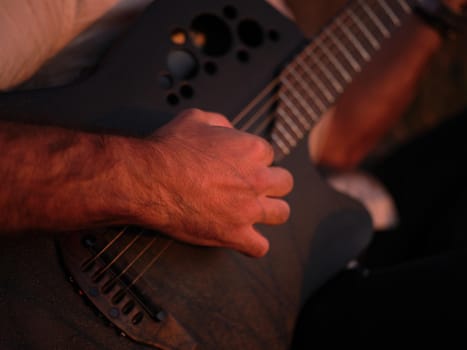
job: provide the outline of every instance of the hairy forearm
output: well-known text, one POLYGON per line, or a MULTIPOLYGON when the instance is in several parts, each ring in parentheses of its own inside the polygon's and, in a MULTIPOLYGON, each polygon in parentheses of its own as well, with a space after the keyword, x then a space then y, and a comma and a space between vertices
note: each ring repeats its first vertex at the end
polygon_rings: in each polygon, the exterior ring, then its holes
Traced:
POLYGON ((0 234, 30 231, 62 231, 100 227, 116 224, 132 224, 161 231, 177 239, 194 244, 229 247, 253 256, 262 256, 268 251, 268 241, 253 228, 254 223, 281 224, 287 220, 290 210, 287 203, 279 198, 290 192, 294 179, 285 169, 270 166, 274 156, 273 148, 262 138, 235 130, 226 118, 218 114, 195 110, 187 110, 145 139, 129 138, 109 135, 103 136, 81 133, 55 128, 0 123, 0 182, 4 185, 0 191, 0 234))
POLYGON ((340 99, 335 108, 328 113, 314 131, 310 142, 313 160, 324 165, 336 168, 350 168, 356 166, 371 150, 400 117, 412 100, 416 92, 417 83, 431 57, 441 45, 440 35, 416 18, 410 18, 387 43, 365 70, 359 74, 340 99))
POLYGON ((55 54, 80 32, 91 24, 119 0, 1 0, 0 5, 0 41, 1 45, 0 56, 0 90, 10 88, 30 77, 44 62, 55 54))
POLYGON ((0 231, 7 233, 36 230, 45 231, 57 231, 100 226, 118 223, 128 220, 131 215, 131 208, 125 195, 123 186, 125 179, 120 158, 115 145, 124 143, 124 138, 80 133, 57 128, 39 127, 5 123, 0 123, 0 147, 1 151, 0 182, 2 186, 0 193, 0 231))

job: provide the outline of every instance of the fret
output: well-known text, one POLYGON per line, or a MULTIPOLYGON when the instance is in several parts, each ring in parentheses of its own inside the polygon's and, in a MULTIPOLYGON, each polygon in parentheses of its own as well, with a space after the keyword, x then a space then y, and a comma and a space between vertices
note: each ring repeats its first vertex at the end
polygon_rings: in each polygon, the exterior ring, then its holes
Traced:
POLYGON ((359 72, 361 71, 361 67, 354 56, 352 54, 335 34, 327 28, 324 32, 333 41, 336 46, 343 54, 351 66, 354 70, 354 71, 359 72))
MULTIPOLYGON (((292 118, 285 114, 284 110, 280 108, 279 108, 277 112, 281 117, 281 121, 285 121, 285 123, 295 135, 297 139, 301 139, 304 135, 304 130, 301 130, 295 123, 292 119, 292 118)), ((308 123, 308 128, 311 127, 308 123)), ((305 130, 307 130, 306 127, 305 130)))
POLYGON ((284 155, 288 155, 290 153, 290 149, 282 140, 277 134, 278 133, 273 132, 271 136, 272 141, 278 146, 281 151, 284 155))
POLYGON ((324 82, 309 68, 307 63, 302 59, 301 55, 299 55, 296 61, 307 74, 313 81, 323 94, 328 101, 329 103, 333 103, 335 101, 335 97, 334 96, 326 86, 324 82))
POLYGON ((401 21, 400 20, 395 13, 388 5, 385 0, 377 0, 378 3, 383 9, 394 25, 399 26, 401 25, 401 21))
MULTIPOLYGON (((284 119, 286 123, 289 127, 296 135, 299 134, 303 135, 302 132, 292 120, 297 120, 304 126, 306 131, 311 126, 303 117, 301 112, 297 109, 293 103, 289 98, 288 95, 283 93, 282 99, 288 108, 292 112, 291 115, 281 115, 286 118, 284 119), (293 106, 293 111, 292 108, 287 106, 293 106)), ((293 85, 286 79, 283 81, 292 88, 285 91, 290 92, 294 95, 295 100, 299 102, 306 114, 311 115, 309 114, 314 113, 310 106, 304 104, 304 100, 295 90, 293 85)), ((280 112, 281 108, 278 109, 280 112)))
MULTIPOLYGON (((282 93, 280 94, 281 98, 281 99, 292 113, 292 115, 298 119, 301 114, 301 113, 290 100, 286 94, 282 93)), ((319 120, 318 119, 316 114, 314 113, 309 116, 315 121, 319 120)))
POLYGON ((380 44, 374 36, 368 29, 364 24, 355 14, 351 9, 348 9, 347 12, 350 17, 358 27, 374 49, 376 49, 376 50, 380 48, 380 44))
POLYGON ((343 87, 337 80, 325 65, 319 60, 312 56, 308 53, 308 58, 312 59, 318 68, 323 72, 327 79, 338 93, 342 93, 343 91, 343 87))
POLYGON ((334 54, 330 51, 326 45, 320 45, 320 39, 318 38, 316 39, 317 43, 317 47, 321 49, 326 56, 331 60, 333 64, 337 69, 337 70, 347 83, 349 83, 352 79, 348 72, 339 61, 334 54))
POLYGON ((397 0, 400 5, 404 11, 408 14, 410 14, 412 11, 411 7, 409 6, 405 0, 397 0))
MULTIPOLYGON (((284 78, 284 81, 292 88, 287 91, 290 91, 293 95, 296 100, 301 105, 305 112, 310 112, 314 113, 314 109, 307 101, 308 99, 305 100, 304 96, 300 96, 294 87, 294 85, 290 83, 289 79, 284 78)), ((291 71, 295 78, 297 82, 301 85, 301 79, 296 75, 294 71, 291 71)), ((308 90, 311 90, 305 87, 302 91, 303 91, 307 94, 308 94, 308 90)))
POLYGON ((411 11, 410 7, 409 10, 410 12, 407 12, 405 8, 401 5, 401 2, 397 1, 388 2, 385 0, 385 1, 388 5, 394 12, 399 19, 402 19, 405 18, 409 13, 410 15, 411 11))
MULTIPOLYGON (((301 114, 297 116, 298 121, 302 124, 306 131, 307 130, 311 128, 311 125, 301 114)), ((285 117, 290 119, 289 115, 284 115, 285 112, 282 107, 277 108, 277 112, 281 117, 285 117)))
POLYGON ((363 46, 356 37, 350 29, 339 19, 337 19, 337 23, 339 23, 342 30, 342 31, 351 42, 360 54, 364 60, 368 62, 371 58, 370 54, 369 53, 363 46))
MULTIPOLYGON (((302 87, 303 89, 308 95, 313 100, 317 106, 319 114, 320 113, 322 113, 327 108, 318 97, 313 90, 314 89, 310 89, 309 85, 303 85, 305 84, 303 80, 298 77, 296 72, 294 69, 290 69, 292 74, 302 87)), ((311 106, 310 107, 311 110, 314 110, 311 106)), ((307 110, 306 107, 305 110, 307 110)))
POLYGON ((375 25, 384 37, 387 38, 391 35, 390 34, 389 30, 385 27, 383 23, 378 17, 372 9, 366 4, 363 1, 359 0, 359 2, 366 13, 370 19, 375 25))
MULTIPOLYGON (((282 94, 282 100, 287 108, 289 109, 292 114, 296 119, 301 120, 302 116, 302 113, 295 106, 295 105, 289 98, 286 94, 282 94)), ((317 114, 312 110, 309 111, 312 112, 307 115, 311 117, 312 121, 317 122, 319 119, 319 115, 317 114)), ((303 119, 306 125, 307 131, 311 126, 311 124, 305 119, 303 119)))
MULTIPOLYGON (((277 152, 287 156, 290 151, 314 124, 319 121, 324 112, 333 104, 344 89, 353 79, 355 74, 362 70, 364 63, 368 62, 376 51, 381 48, 381 41, 391 36, 393 30, 400 26, 407 14, 411 12, 412 3, 407 0, 390 1, 386 0, 354 0, 335 18, 333 22, 322 31, 292 62, 283 72, 279 79, 282 84, 281 88, 274 96, 278 98, 280 102, 274 114, 265 121, 255 121, 251 126, 260 130, 266 129, 274 121, 273 129, 271 133, 271 140, 277 152)), ((264 108, 257 108, 263 116, 271 106, 266 102, 264 108)))
POLYGON ((276 129, 285 139, 289 145, 293 147, 296 146, 297 142, 293 136, 284 128, 283 124, 279 123, 276 124, 276 129))

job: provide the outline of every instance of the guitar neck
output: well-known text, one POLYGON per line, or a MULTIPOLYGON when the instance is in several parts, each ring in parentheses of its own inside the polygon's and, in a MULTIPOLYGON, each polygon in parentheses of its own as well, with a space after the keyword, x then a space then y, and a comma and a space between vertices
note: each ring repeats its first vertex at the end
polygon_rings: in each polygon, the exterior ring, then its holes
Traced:
POLYGON ((347 86, 372 58, 382 45, 404 21, 412 13, 416 0, 355 0, 350 2, 333 19, 295 58, 283 71, 280 76, 281 87, 278 94, 280 103, 275 112, 275 124, 271 136, 278 158, 288 155, 293 147, 305 136, 307 132, 335 102, 347 86))

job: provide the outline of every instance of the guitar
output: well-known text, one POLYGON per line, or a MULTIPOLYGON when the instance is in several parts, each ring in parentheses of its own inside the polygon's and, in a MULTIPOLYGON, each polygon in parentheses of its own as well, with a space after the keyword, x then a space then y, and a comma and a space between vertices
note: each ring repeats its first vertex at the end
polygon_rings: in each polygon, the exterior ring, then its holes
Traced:
POLYGON ((261 135, 274 145, 277 163, 294 173, 295 189, 287 198, 292 210, 288 224, 276 227, 258 227, 271 243, 270 253, 262 259, 252 259, 226 249, 196 247, 172 241, 162 233, 131 227, 114 227, 100 231, 69 232, 56 237, 3 238, 1 250, 0 304, 2 308, 0 348, 4 349, 224 349, 287 349, 291 344, 295 323, 302 306, 314 291, 341 269, 367 245, 371 236, 370 217, 361 205, 327 186, 309 160, 306 134, 382 44, 412 11, 415 1, 354 1, 348 4, 321 33, 309 43, 294 25, 261 0, 237 0, 233 3, 222 0, 176 1, 159 0, 154 2, 141 18, 107 54, 94 74, 84 80, 69 86, 26 92, 7 93, 0 96, 0 118, 11 121, 60 126, 94 132, 111 132, 139 137, 149 134, 184 109, 194 107, 220 112, 228 117, 237 128, 261 135))

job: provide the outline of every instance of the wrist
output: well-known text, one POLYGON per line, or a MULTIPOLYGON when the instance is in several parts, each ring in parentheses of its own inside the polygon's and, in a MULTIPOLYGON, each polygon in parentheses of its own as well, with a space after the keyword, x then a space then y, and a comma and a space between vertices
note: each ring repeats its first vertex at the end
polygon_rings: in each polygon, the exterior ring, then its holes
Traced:
POLYGON ((79 133, 75 137, 75 145, 65 151, 55 160, 51 159, 52 166, 55 164, 57 174, 63 178, 63 182, 58 182, 55 191, 55 195, 51 196, 46 209, 51 219, 52 230, 61 230, 89 228, 95 228, 123 224, 133 224, 134 211, 122 184, 123 176, 122 159, 124 155, 119 152, 119 145, 124 144, 124 137, 79 133))
POLYGON ((113 171, 111 184, 108 191, 114 199, 108 203, 110 210, 107 214, 117 224, 132 224, 161 230, 169 223, 170 218, 165 209, 169 202, 167 186, 170 182, 165 158, 167 157, 162 150, 162 145, 158 142, 153 140, 110 136, 108 142, 109 146, 108 152, 115 165, 113 171), (164 169, 163 173, 159 169, 164 169))

